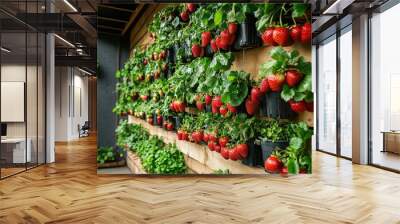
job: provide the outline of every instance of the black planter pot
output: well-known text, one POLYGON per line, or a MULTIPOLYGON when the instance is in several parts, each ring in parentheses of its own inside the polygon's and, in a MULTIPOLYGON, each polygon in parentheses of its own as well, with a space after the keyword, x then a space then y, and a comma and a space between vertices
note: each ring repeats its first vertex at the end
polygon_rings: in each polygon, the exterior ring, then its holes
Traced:
POLYGON ((237 35, 235 42, 233 45, 234 50, 238 50, 254 48, 261 46, 262 44, 261 40, 259 36, 255 25, 256 21, 255 17, 251 15, 248 15, 245 22, 240 24, 238 24, 238 28, 237 35))
POLYGON ((166 75, 166 79, 167 78, 171 77, 174 73, 175 71, 175 67, 172 65, 171 64, 168 68, 166 75))
POLYGON ((167 63, 171 65, 171 64, 175 64, 176 63, 176 59, 175 54, 174 47, 170 47, 167 51, 167 63))
POLYGON ((189 63, 187 62, 191 62, 193 58, 190 44, 189 43, 185 43, 183 46, 183 47, 185 51, 184 62, 189 63))
POLYGON ((205 49, 204 52, 206 54, 203 54, 207 57, 212 57, 214 54, 214 52, 213 52, 210 44, 208 44, 205 49))
POLYGON ((296 115, 296 113, 292 111, 289 104, 282 99, 279 92, 268 92, 263 98, 261 102, 261 115, 264 116, 272 118, 276 118, 285 119, 294 118, 296 115))
POLYGON ((273 150, 274 150, 277 148, 284 150, 289 146, 289 142, 285 141, 273 142, 266 140, 261 140, 261 144, 262 154, 263 161, 264 161, 272 154, 273 150))
POLYGON ((181 117, 177 116, 175 116, 173 117, 174 127, 175 131, 179 130, 179 129, 181 125, 181 117))
POLYGON ((181 47, 179 44, 175 44, 172 48, 172 53, 173 57, 172 59, 174 64, 176 64, 178 60, 178 59, 177 55, 181 47))
POLYGON ((211 103, 210 105, 206 105, 205 107, 205 111, 211 113, 212 111, 211 103))
POLYGON ((248 166, 252 166, 255 167, 259 166, 263 166, 262 152, 260 144, 255 142, 253 139, 251 142, 250 140, 247 144, 249 148, 248 156, 244 159, 243 158, 242 163, 248 166))

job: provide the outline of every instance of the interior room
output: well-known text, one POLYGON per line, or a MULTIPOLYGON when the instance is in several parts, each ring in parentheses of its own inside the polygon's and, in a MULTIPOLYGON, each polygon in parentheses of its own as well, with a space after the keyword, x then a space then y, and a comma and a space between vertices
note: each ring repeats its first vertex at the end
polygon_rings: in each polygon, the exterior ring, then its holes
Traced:
POLYGON ((400 126, 400 74, 397 70, 398 33, 397 24, 400 19, 400 4, 398 0, 344 0, 236 2, 197 1, 193 2, 110 0, 0 0, 0 117, 1 133, 0 156, 0 223, 386 223, 400 223, 400 126))

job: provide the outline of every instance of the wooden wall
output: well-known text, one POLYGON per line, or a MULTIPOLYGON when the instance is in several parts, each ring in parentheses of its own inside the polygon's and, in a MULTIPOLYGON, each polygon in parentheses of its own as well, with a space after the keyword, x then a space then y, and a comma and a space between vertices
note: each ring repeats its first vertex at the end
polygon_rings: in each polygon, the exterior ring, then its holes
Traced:
MULTIPOLYGON (((262 47, 258 48, 235 53, 235 60, 232 69, 235 70, 242 70, 247 72, 251 74, 253 78, 257 77, 259 68, 262 63, 266 62, 269 58, 269 52, 271 49, 271 47, 262 47)), ((150 4, 137 22, 132 29, 130 36, 130 41, 131 45, 130 48, 131 52, 137 45, 146 45, 151 43, 150 35, 147 31, 147 26, 152 20, 153 15, 157 12, 169 5, 167 4, 150 4)), ((306 59, 311 62, 311 46, 308 47, 298 44, 292 46, 284 48, 287 50, 294 48, 298 50, 306 59)), ((306 121, 310 126, 314 126, 313 119, 313 113, 306 112, 298 116, 300 120, 306 121)))

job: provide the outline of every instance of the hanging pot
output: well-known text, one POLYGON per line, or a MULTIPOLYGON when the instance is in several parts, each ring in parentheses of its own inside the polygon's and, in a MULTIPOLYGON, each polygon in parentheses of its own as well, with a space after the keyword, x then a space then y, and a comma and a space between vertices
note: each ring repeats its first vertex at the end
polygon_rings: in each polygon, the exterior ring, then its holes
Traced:
POLYGON ((213 52, 210 44, 208 44, 205 48, 204 50, 205 54, 203 54, 207 57, 212 57, 214 54, 214 52, 213 52))
POLYGON ((261 141, 262 157, 264 162, 272 153, 275 149, 285 150, 289 145, 289 142, 287 141, 283 141, 273 142, 266 139, 262 139, 261 141))
POLYGON ((282 99, 279 92, 269 92, 262 98, 261 103, 261 116, 264 116, 272 118, 288 119, 296 117, 296 113, 292 111, 289 104, 282 99))
POLYGON ((258 34, 256 27, 256 20, 254 16, 249 14, 246 18, 245 22, 238 24, 237 37, 234 43, 233 48, 236 50, 240 50, 254 48, 261 46, 262 43, 258 34))
POLYGON ((175 116, 173 117, 174 127, 175 131, 179 130, 179 129, 181 125, 181 120, 182 120, 180 116, 175 116))
POLYGON ((253 139, 247 142, 248 148, 249 150, 248 155, 244 160, 243 158, 242 163, 246 165, 255 167, 259 166, 263 166, 262 151, 261 149, 260 142, 253 139))
POLYGON ((167 53, 167 63, 171 65, 176 63, 176 59, 175 55, 174 46, 173 46, 169 48, 166 53, 167 53))

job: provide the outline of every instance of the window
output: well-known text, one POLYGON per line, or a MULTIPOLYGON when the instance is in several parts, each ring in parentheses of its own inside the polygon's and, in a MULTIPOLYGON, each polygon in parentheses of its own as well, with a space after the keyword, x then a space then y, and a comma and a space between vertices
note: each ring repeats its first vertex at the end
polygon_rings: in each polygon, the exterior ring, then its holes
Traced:
POLYGON ((337 133, 336 122, 337 117, 336 112, 336 81, 337 83, 336 74, 336 36, 333 36, 318 46, 318 61, 317 59, 318 67, 318 98, 317 102, 318 112, 317 116, 318 130, 317 149, 331 153, 336 153, 337 144, 336 146, 337 133))
POLYGON ((400 44, 393 44, 398 42, 398 30, 392 28, 397 26, 398 21, 400 21, 400 4, 399 4, 379 14, 375 14, 371 19, 371 72, 370 85, 371 89, 370 104, 370 118, 371 122, 370 129, 370 140, 372 141, 371 150, 371 161, 373 164, 397 170, 400 170, 400 104, 399 98, 400 94, 400 77, 398 52, 400 51, 400 44))

